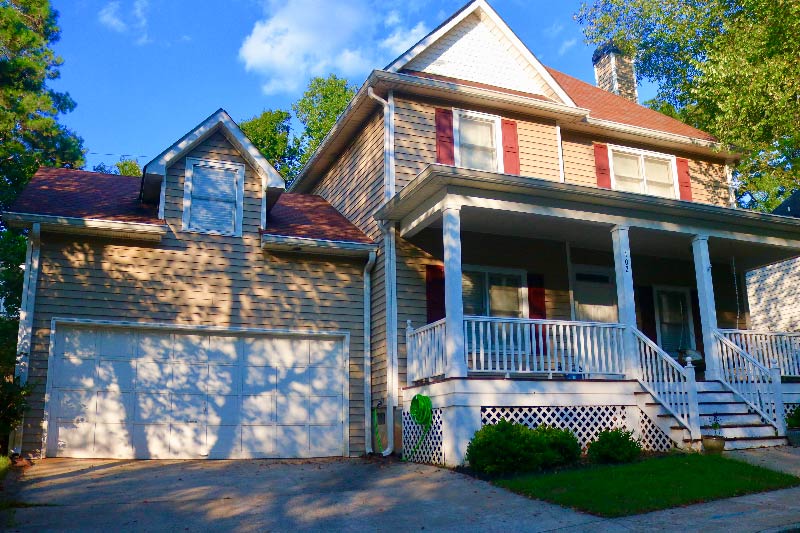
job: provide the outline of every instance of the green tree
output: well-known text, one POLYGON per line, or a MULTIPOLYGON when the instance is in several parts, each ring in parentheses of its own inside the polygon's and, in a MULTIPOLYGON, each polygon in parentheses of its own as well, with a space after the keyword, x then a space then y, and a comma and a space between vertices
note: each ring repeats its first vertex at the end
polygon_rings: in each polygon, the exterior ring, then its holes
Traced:
MULTIPOLYGON (((1 0, 0 5, 0 211, 8 209, 39 166, 82 167, 84 154, 81 139, 57 121, 59 116, 74 109, 75 104, 67 93, 57 92, 48 87, 48 82, 57 78, 62 60, 55 55, 51 47, 59 38, 57 14, 46 0, 1 0)), ((0 296, 3 300, 6 315, 0 317, 0 370, 7 372, 13 367, 16 348, 16 334, 22 283, 22 271, 20 267, 26 257, 24 235, 0 226, 0 296)))
POLYGON ((133 176, 142 177, 142 170, 138 162, 134 159, 123 159, 114 164, 117 171, 120 175, 129 176, 133 176))
POLYGON ((289 177, 296 168, 297 153, 295 145, 290 141, 291 125, 291 115, 288 111, 277 109, 279 110, 265 109, 261 114, 242 122, 240 126, 243 131, 264 156, 285 178, 289 177))
POLYGON ((656 97, 645 104, 713 134, 745 155, 735 174, 739 201, 743 206, 770 211, 790 193, 800 188, 800 78, 800 4, 795 0, 695 0, 688 2, 665 2, 661 0, 596 0, 590 4, 584 3, 576 17, 589 43, 598 44, 612 41, 624 51, 636 56, 638 77, 655 82, 659 88, 656 97))
POLYGON ((356 88, 343 79, 331 74, 326 78, 316 77, 311 80, 303 96, 293 104, 292 108, 297 118, 304 128, 298 139, 298 164, 300 168, 305 164, 335 123, 340 114, 344 111, 355 94, 356 88))

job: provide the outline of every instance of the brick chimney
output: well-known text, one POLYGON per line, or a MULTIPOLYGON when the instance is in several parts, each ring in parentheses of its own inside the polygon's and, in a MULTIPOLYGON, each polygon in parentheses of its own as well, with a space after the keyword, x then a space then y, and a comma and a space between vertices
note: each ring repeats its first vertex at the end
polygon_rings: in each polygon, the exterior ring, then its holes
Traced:
POLYGON ((632 58, 623 54, 613 43, 608 43, 597 48, 592 57, 595 72, 596 84, 599 88, 618 95, 638 103, 638 97, 634 63, 632 58))

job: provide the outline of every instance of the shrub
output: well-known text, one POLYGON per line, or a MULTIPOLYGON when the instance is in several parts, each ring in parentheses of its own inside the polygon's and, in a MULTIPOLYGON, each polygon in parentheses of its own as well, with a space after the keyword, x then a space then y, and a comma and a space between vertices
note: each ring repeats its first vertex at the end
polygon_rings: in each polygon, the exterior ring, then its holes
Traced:
POLYGON ((533 430, 525 426, 502 420, 498 424, 485 426, 478 431, 468 445, 466 457, 474 471, 490 475, 500 475, 531 472, 547 468, 569 464, 576 462, 580 455, 580 446, 574 435, 569 431, 543 426, 533 430))
POLYGON ((800 405, 799 405, 787 411, 786 416, 786 424, 787 428, 797 429, 800 428, 800 405))
POLYGON ((604 464, 613 463, 625 463, 634 461, 640 456, 642 449, 641 445, 637 440, 633 438, 632 432, 619 429, 601 431, 596 440, 592 441, 589 445, 587 454, 590 461, 594 463, 604 464))
POLYGON ((0 377, 0 435, 8 435, 8 433, 22 422, 24 414, 28 408, 28 397, 32 390, 32 383, 22 385, 18 376, 12 379, 0 377))

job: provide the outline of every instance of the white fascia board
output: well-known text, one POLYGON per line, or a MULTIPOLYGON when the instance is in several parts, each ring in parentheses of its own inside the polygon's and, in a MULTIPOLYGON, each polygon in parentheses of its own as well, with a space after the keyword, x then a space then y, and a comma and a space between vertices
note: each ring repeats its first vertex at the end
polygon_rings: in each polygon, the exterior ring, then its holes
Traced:
POLYGON ((2 217, 11 226, 26 226, 39 223, 43 231, 64 233, 100 235, 107 234, 121 238, 152 240, 160 240, 168 232, 168 226, 164 224, 156 224, 113 221, 98 219, 90 219, 9 212, 4 212, 2 217))
POLYGON ((585 119, 587 125, 594 126, 605 130, 637 136, 643 139, 651 139, 659 141, 682 144, 700 147, 719 152, 719 156, 727 155, 724 145, 718 142, 701 139, 642 127, 625 124, 607 120, 594 118, 590 116, 585 119))
POLYGON ((376 251, 376 245, 367 243, 361 243, 349 241, 339 241, 267 234, 261 234, 261 245, 262 249, 285 252, 348 256, 367 256, 372 252, 376 251))
POLYGON ((458 12, 450 19, 423 38, 384 69, 390 72, 397 73, 416 57, 471 14, 477 11, 481 11, 501 30, 503 34, 514 46, 517 50, 567 106, 576 107, 575 103, 550 74, 544 66, 520 40, 507 24, 485 0, 476 0, 458 12))

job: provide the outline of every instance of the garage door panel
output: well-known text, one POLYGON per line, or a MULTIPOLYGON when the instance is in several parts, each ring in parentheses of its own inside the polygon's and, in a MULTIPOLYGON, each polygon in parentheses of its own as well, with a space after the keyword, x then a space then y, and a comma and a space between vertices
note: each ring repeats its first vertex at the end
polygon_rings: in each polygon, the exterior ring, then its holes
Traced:
POLYGON ((95 457, 108 458, 118 458, 129 459, 134 457, 132 440, 133 424, 115 423, 103 423, 99 422, 95 424, 95 457))
POLYGON ((208 395, 207 400, 207 407, 206 420, 208 424, 217 425, 221 424, 230 425, 238 425, 241 411, 240 400, 238 395, 208 395))
POLYGON ((316 366, 341 367, 340 351, 341 341, 332 339, 323 339, 317 340, 315 339, 310 341, 310 364, 316 366))
POLYGON ((310 369, 307 367, 294 367, 290 368, 279 368, 277 373, 278 377, 277 390, 279 394, 301 394, 308 395, 311 391, 309 384, 310 369))
POLYGON ((61 344, 58 348, 61 354, 68 357, 95 357, 97 354, 97 336, 96 331, 88 328, 69 328, 64 331, 62 335, 57 335, 61 340, 61 344))
POLYGON ((309 340, 287 337, 259 337, 245 340, 243 344, 243 357, 246 364, 258 366, 275 366, 284 367, 300 365, 307 365, 309 360, 309 340))
POLYGON ((98 355, 103 358, 128 359, 134 358, 136 354, 136 345, 135 332, 131 330, 118 330, 101 330, 97 332, 97 347, 98 355))
POLYGON ((209 365, 206 389, 209 393, 217 393, 228 394, 238 392, 238 385, 240 382, 240 367, 232 365, 213 365, 209 365))
POLYGON ((66 419, 82 418, 88 420, 92 420, 96 411, 96 399, 93 391, 87 390, 61 390, 57 392, 56 417, 66 419))
POLYGON ((241 428, 242 434, 241 438, 242 452, 242 457, 267 457, 277 455, 276 448, 277 430, 274 425, 246 425, 241 428))
POLYGON ((343 385, 342 380, 341 370, 337 368, 315 367, 310 367, 308 373, 309 393, 321 395, 334 395, 341 394, 343 385))
POLYGON ((242 395, 241 418, 242 424, 270 424, 275 422, 275 398, 273 394, 269 393, 264 393, 257 395, 242 395))
POLYGON ((242 375, 242 394, 256 393, 265 390, 273 390, 277 384, 277 368, 266 366, 244 366, 241 371, 242 375))
POLYGON ((171 363, 167 362, 145 362, 139 361, 136 366, 136 381, 135 386, 137 390, 149 390, 158 391, 169 390, 172 386, 172 377, 173 371, 171 363))
POLYGON ((300 394, 292 394, 286 395, 278 394, 276 405, 276 420, 278 424, 305 423, 309 418, 309 405, 307 396, 300 394))
POLYGON ((307 457, 309 448, 308 435, 308 427, 305 425, 278 425, 276 428, 276 455, 279 457, 307 457))
POLYGON ((145 331, 138 332, 138 345, 137 352, 138 358, 160 360, 171 359, 173 352, 173 334, 159 331, 145 331))
POLYGON ((239 358, 239 349, 240 341, 239 337, 233 336, 210 336, 208 343, 206 356, 209 362, 227 363, 232 364, 237 362, 239 358))
POLYGON ((173 363, 172 368, 172 389, 177 391, 196 392, 206 392, 206 384, 208 380, 209 373, 207 364, 190 364, 179 362, 181 363, 173 363))
POLYGON ((97 362, 96 371, 96 376, 95 387, 99 389, 121 391, 128 391, 134 389, 134 363, 130 361, 101 360, 97 362))
POLYGON ((341 424, 336 425, 312 426, 309 427, 309 455, 318 457, 321 456, 342 455, 343 451, 343 428, 341 424))
POLYGON ((113 423, 123 423, 133 421, 134 415, 133 392, 128 392, 98 391, 96 397, 96 413, 93 418, 98 422, 113 423))
POLYGON ((187 423, 204 423, 206 411, 206 395, 202 394, 176 394, 174 393, 170 395, 171 399, 171 405, 170 409, 171 419, 174 422, 187 423))
POLYGON ((241 457, 241 435, 242 431, 241 426, 235 425, 208 425, 206 434, 207 444, 207 452, 209 458, 237 458, 241 457))
POLYGON ((170 424, 134 424, 133 435, 133 442, 134 454, 136 458, 145 459, 166 459, 171 458, 169 445, 170 441, 170 424))
POLYGON ((94 454, 94 423, 87 421, 79 421, 67 419, 57 419, 56 424, 58 433, 58 437, 55 450, 57 456, 74 457, 92 457, 94 454))
POLYGON ((90 389, 95 387, 96 381, 95 371, 96 363, 95 359, 84 359, 59 357, 55 359, 56 373, 56 377, 54 381, 54 386, 60 388, 83 389, 90 389))
POLYGON ((135 422, 160 423, 166 424, 170 422, 171 400, 169 393, 136 393, 135 404, 135 422))
POLYGON ((204 457, 208 455, 206 440, 206 426, 202 424, 188 424, 172 423, 170 427, 169 445, 170 451, 170 455, 175 458, 197 458, 204 457))
POLYGON ((309 398, 309 422, 313 424, 321 424, 341 421, 342 417, 342 400, 341 396, 313 396, 309 398))
POLYGON ((209 341, 209 335, 174 334, 173 355, 174 359, 184 361, 194 361, 196 362, 207 361, 207 352, 209 341))

